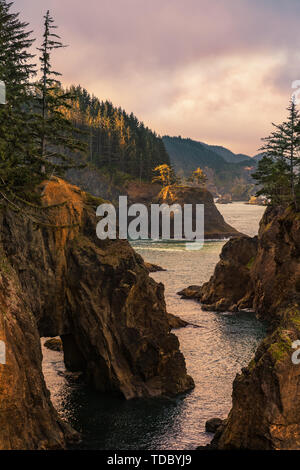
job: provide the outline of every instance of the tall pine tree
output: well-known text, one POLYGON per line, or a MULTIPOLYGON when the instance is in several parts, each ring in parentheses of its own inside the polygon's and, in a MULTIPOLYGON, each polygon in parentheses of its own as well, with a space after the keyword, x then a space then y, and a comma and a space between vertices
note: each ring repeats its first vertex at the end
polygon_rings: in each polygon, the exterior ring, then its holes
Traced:
POLYGON ((28 51, 34 41, 31 37, 32 32, 27 30, 28 24, 20 21, 19 14, 11 12, 12 3, 0 0, 0 79, 6 84, 6 105, 0 105, 0 187, 20 187, 33 182, 32 174, 32 164, 34 167, 34 151, 32 143, 32 117, 28 111, 30 97, 29 88, 31 79, 35 72, 35 67, 32 62, 34 56, 28 51))
POLYGON ((44 26, 43 43, 39 49, 40 55, 40 65, 41 77, 39 81, 36 85, 36 134, 37 152, 40 163, 40 169, 41 173, 51 174, 55 171, 60 174, 66 169, 74 166, 74 162, 71 156, 72 152, 85 151, 87 147, 80 136, 80 132, 72 123, 68 116, 67 110, 71 108, 73 96, 63 90, 61 83, 59 79, 60 73, 53 70, 51 62, 53 51, 66 47, 61 41, 60 37, 55 31, 57 28, 48 10, 44 18, 44 26))
POLYGON ((279 193, 281 196, 281 202, 284 203, 293 201, 297 208, 297 200, 296 187, 299 179, 298 168, 300 161, 298 153, 300 149, 300 115, 295 103, 294 99, 292 99, 287 109, 288 113, 288 117, 286 121, 281 124, 277 125, 273 123, 275 129, 270 136, 262 139, 265 142, 261 149, 265 153, 265 158, 258 164, 258 171, 252 176, 262 185, 262 189, 259 194, 266 194, 274 201, 278 201, 279 193))

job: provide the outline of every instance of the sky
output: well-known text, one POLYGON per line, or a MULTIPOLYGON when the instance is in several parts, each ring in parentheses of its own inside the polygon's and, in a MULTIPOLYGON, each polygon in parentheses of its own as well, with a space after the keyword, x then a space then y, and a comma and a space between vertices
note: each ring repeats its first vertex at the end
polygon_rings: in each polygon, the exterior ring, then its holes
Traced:
POLYGON ((63 85, 80 84, 91 93, 104 100, 108 99, 128 112, 132 112, 149 127, 161 135, 179 135, 215 145, 222 145, 237 153, 256 154, 261 144, 261 138, 272 132, 271 122, 280 123, 286 116, 286 108, 293 92, 292 82, 300 79, 300 0, 84 0, 15 0, 13 9, 20 12, 22 20, 29 22, 39 45, 42 28, 42 16, 48 8, 59 27, 58 32, 69 47, 55 52, 54 67, 63 74, 63 85))

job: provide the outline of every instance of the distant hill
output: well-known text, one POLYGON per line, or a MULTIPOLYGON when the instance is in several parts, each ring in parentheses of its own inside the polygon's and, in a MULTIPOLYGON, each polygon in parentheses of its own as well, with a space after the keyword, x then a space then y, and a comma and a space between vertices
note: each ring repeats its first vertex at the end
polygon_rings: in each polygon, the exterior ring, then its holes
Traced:
POLYGON ((208 147, 208 148, 219 155, 226 161, 230 163, 235 163, 244 162, 253 163, 252 157, 249 156, 244 154, 234 154, 233 152, 226 148, 221 146, 211 145, 209 145, 204 143, 202 144, 208 147))
POLYGON ((176 171, 183 170, 186 175, 199 166, 203 168, 206 166, 213 169, 219 169, 226 168, 227 164, 223 157, 214 151, 210 150, 208 146, 200 142, 194 141, 190 139, 183 139, 179 137, 173 137, 165 136, 163 139, 164 144, 171 161, 176 171))
POLYGON ((260 153, 256 155, 252 158, 258 163, 265 155, 265 153, 260 153))
POLYGON ((221 146, 210 145, 190 139, 186 139, 179 137, 164 136, 163 139, 164 144, 172 164, 179 175, 186 177, 199 166, 204 169, 208 177, 208 187, 211 192, 222 194, 229 193, 233 195, 233 199, 247 199, 249 195, 253 192, 254 184, 251 175, 256 166, 256 161, 252 158, 246 155, 240 154, 235 154, 229 150, 221 146), (237 193, 235 197, 235 190, 237 193))

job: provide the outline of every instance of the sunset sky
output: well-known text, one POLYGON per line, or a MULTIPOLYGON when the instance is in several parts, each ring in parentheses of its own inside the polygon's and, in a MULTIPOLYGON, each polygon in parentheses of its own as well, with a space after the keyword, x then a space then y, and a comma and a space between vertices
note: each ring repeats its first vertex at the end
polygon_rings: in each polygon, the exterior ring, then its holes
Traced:
POLYGON ((179 135, 214 144, 226 146, 236 153, 255 154, 260 146, 260 139, 271 131, 271 122, 280 122, 286 115, 285 110, 292 92, 291 82, 300 78, 300 0, 111 0, 15 0, 14 9, 21 12, 21 18, 29 22, 39 40, 42 27, 42 16, 49 8, 59 27, 59 32, 63 39, 70 47, 55 53, 55 66, 63 75, 63 84, 80 84, 101 99, 108 99, 128 112, 133 111, 140 120, 160 134, 179 135))

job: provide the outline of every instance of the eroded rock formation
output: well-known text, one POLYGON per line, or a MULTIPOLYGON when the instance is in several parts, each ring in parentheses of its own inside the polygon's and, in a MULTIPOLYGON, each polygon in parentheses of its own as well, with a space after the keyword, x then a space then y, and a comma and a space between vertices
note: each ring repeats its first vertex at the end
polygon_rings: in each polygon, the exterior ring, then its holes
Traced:
POLYGON ((236 378, 233 385, 233 405, 228 418, 212 444, 220 449, 300 449, 300 365, 292 362, 293 342, 300 338, 300 215, 290 207, 286 209, 267 209, 261 223, 258 239, 243 238, 228 242, 222 252, 221 259, 210 281, 200 288, 195 287, 186 293, 204 303, 207 309, 218 310, 237 310, 245 308, 253 308, 258 316, 269 323, 269 333, 259 346, 252 361, 236 378))
MULTIPOLYGON (((157 204, 179 204, 182 208, 184 204, 190 204, 194 206, 197 204, 203 204, 205 213, 204 235, 205 239, 220 239, 240 236, 241 234, 234 228, 225 222, 223 217, 216 207, 212 194, 205 188, 200 187, 180 186, 170 186, 162 189, 157 185, 144 185, 140 186, 136 183, 128 186, 127 191, 130 203, 142 203, 148 205, 152 203, 157 204)), ((171 236, 172 238, 172 229, 171 236)))
POLYGON ((253 283, 251 276, 251 268, 257 253, 258 242, 256 237, 252 238, 245 236, 238 238, 234 238, 228 241, 224 246, 220 255, 220 260, 210 281, 201 286, 191 286, 178 293, 184 298, 189 298, 201 301, 203 309, 217 311, 235 311, 252 307, 254 294, 253 283))
POLYGON ((26 206, 26 213, 15 208, 22 207, 22 201, 12 201, 3 207, 0 214, 1 238, 0 301, 1 305, 0 326, 0 339, 6 340, 8 359, 7 365, 0 365, 0 449, 28 448, 64 448, 68 439, 76 437, 67 426, 61 422, 51 404, 41 371, 41 354, 39 336, 62 336, 66 365, 73 371, 82 370, 87 381, 100 391, 120 393, 126 398, 147 396, 172 395, 185 392, 193 387, 193 379, 187 375, 184 358, 180 351, 177 337, 171 333, 165 306, 163 284, 157 284, 150 276, 141 257, 137 255, 126 241, 116 240, 99 241, 96 237, 96 225, 95 208, 101 201, 62 181, 54 179, 40 188, 42 192, 43 210, 26 206))

